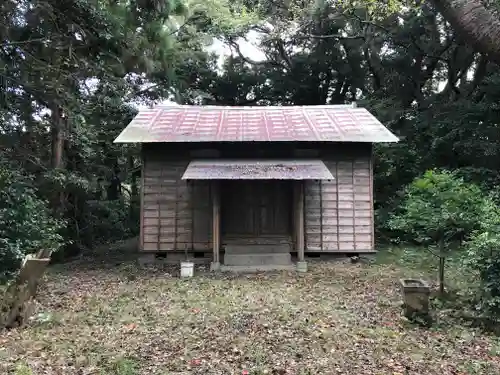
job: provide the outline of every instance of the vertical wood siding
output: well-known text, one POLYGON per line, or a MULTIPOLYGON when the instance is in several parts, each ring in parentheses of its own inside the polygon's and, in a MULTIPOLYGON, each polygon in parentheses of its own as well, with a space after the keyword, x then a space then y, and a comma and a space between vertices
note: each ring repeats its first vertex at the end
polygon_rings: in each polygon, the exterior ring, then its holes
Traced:
POLYGON ((203 181, 199 182, 189 183, 181 178, 189 162, 188 160, 167 160, 150 156, 146 154, 143 160, 143 172, 144 176, 142 194, 143 205, 142 232, 142 250, 146 251, 205 250, 211 248, 211 206, 210 187, 208 183, 203 181))
POLYGON ((374 239, 371 160, 369 156, 347 160, 331 157, 322 159, 334 177, 334 181, 306 181, 305 210, 305 219, 306 251, 311 252, 365 252, 374 250, 374 239))

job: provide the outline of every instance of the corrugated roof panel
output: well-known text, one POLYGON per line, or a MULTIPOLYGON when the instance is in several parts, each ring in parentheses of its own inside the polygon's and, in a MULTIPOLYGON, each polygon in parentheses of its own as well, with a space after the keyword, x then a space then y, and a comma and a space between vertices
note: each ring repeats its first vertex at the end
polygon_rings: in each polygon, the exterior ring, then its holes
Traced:
POLYGON ((179 142, 264 141, 268 142, 279 141, 316 141, 339 142, 397 142, 398 138, 386 128, 370 113, 364 108, 357 108, 345 105, 311 106, 230 107, 216 106, 176 106, 160 106, 153 109, 142 110, 114 141, 120 143, 179 142))
POLYGON ((249 180, 259 179, 274 180, 278 179, 283 180, 307 180, 311 179, 324 180, 331 180, 335 178, 321 160, 219 160, 197 160, 190 163, 182 177, 185 180, 209 180, 226 179, 249 180))

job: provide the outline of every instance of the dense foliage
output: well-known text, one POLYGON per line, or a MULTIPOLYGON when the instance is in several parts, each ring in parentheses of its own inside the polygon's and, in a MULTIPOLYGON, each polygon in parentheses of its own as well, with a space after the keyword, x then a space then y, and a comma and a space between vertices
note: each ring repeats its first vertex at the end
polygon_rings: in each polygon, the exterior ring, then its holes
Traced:
POLYGON ((64 244, 64 240, 60 233, 64 226, 64 222, 56 219, 52 216, 48 206, 48 202, 39 197, 33 179, 18 170, 14 170, 8 163, 0 163, 0 281, 7 279, 15 271, 26 254, 35 252, 41 249, 56 251, 64 244))
POLYGON ((425 172, 423 176, 417 178, 404 189, 404 198, 397 209, 388 221, 388 225, 392 230, 399 231, 399 234, 411 239, 419 244, 426 246, 447 246, 455 241, 461 241, 469 237, 473 231, 479 229, 482 220, 483 208, 487 204, 485 195, 477 185, 466 182, 454 172, 430 170, 425 172))
POLYGON ((471 237, 466 244, 466 252, 463 257, 462 266, 475 272, 479 281, 479 284, 472 299, 475 304, 478 311, 489 317, 500 317, 500 242, 500 207, 491 199, 484 207, 483 213, 479 219, 480 223, 479 228, 472 233, 471 237))
POLYGON ((484 232, 478 232, 471 240, 468 244, 468 251, 464 260, 464 264, 477 272, 480 280, 480 287, 477 294, 474 299, 477 309, 488 316, 500 316, 500 256, 499 252, 500 246, 500 236, 498 233, 484 232))

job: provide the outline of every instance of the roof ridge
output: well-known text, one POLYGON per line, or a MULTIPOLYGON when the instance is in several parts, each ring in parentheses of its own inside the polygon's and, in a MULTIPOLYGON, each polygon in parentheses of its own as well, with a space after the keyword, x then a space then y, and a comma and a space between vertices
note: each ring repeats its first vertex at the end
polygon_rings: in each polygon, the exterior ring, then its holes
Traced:
POLYGON ((277 105, 271 106, 229 106, 207 105, 203 106, 197 105, 188 105, 166 104, 160 104, 152 107, 152 109, 164 109, 169 108, 178 109, 189 108, 194 109, 194 108, 202 110, 204 109, 233 110, 262 110, 277 109, 281 110, 292 109, 320 108, 326 108, 351 109, 358 108, 355 101, 351 104, 332 104, 310 105, 299 105, 281 106, 277 105))

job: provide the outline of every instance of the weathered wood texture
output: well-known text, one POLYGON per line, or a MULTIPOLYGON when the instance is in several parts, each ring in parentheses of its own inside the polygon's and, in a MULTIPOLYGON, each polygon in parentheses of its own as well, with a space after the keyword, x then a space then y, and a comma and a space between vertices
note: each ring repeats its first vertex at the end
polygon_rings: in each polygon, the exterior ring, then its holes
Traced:
POLYGON ((212 207, 212 237, 213 259, 213 263, 220 263, 220 255, 219 253, 221 245, 221 232, 220 228, 221 220, 221 200, 220 181, 211 181, 212 193, 212 198, 213 202, 212 207))
POLYGON ((194 182, 188 182, 181 179, 183 173, 189 161, 175 160, 167 160, 160 158, 144 157, 144 183, 142 191, 143 197, 143 240, 141 250, 146 251, 169 251, 186 249, 197 251, 208 250, 212 248, 212 222, 211 187, 209 183, 204 181, 194 182))
POLYGON ((7 328, 11 328, 24 325, 32 315, 34 311, 33 301, 36 296, 39 282, 46 268, 50 262, 50 258, 52 251, 44 249, 35 254, 30 254, 25 257, 22 263, 21 268, 17 276, 7 287, 0 301, 0 329, 7 328))
MULTIPOLYGON (((304 205, 304 239, 306 252, 368 252, 374 250, 373 199, 372 187, 373 177, 370 145, 338 145, 333 152, 329 148, 306 150, 309 157, 320 157, 325 163, 335 177, 334 181, 309 181, 305 182, 304 205)), ((188 182, 180 179, 191 158, 204 156, 175 149, 166 152, 165 148, 152 149, 144 153, 143 164, 142 211, 141 250, 154 252, 179 250, 212 251, 212 197, 213 193, 209 181, 200 181, 188 182)), ((233 157, 233 152, 222 152, 223 157, 233 157)), ((224 195, 222 195, 222 208, 224 213, 224 195)), ((254 155, 250 149, 248 155, 254 155)))
POLYGON ((295 250, 297 251, 298 261, 304 261, 305 245, 305 235, 304 237, 305 229, 305 187, 303 181, 294 181, 295 187, 295 192, 294 196, 295 200, 294 204, 295 206, 294 215, 296 228, 295 226, 295 242, 295 250))
POLYGON ((371 165, 370 157, 355 158, 348 160, 337 160, 333 157, 324 161, 336 180, 330 181, 307 181, 305 189, 305 231, 306 251, 313 252, 319 251, 324 252, 365 252, 374 250, 373 239, 374 234, 371 165))
POLYGON ((292 187, 290 181, 284 180, 273 180, 269 181, 263 180, 229 180, 221 182, 223 199, 222 220, 222 234, 227 238, 250 236, 255 238, 270 235, 275 235, 287 236, 291 235, 292 193, 292 187))

